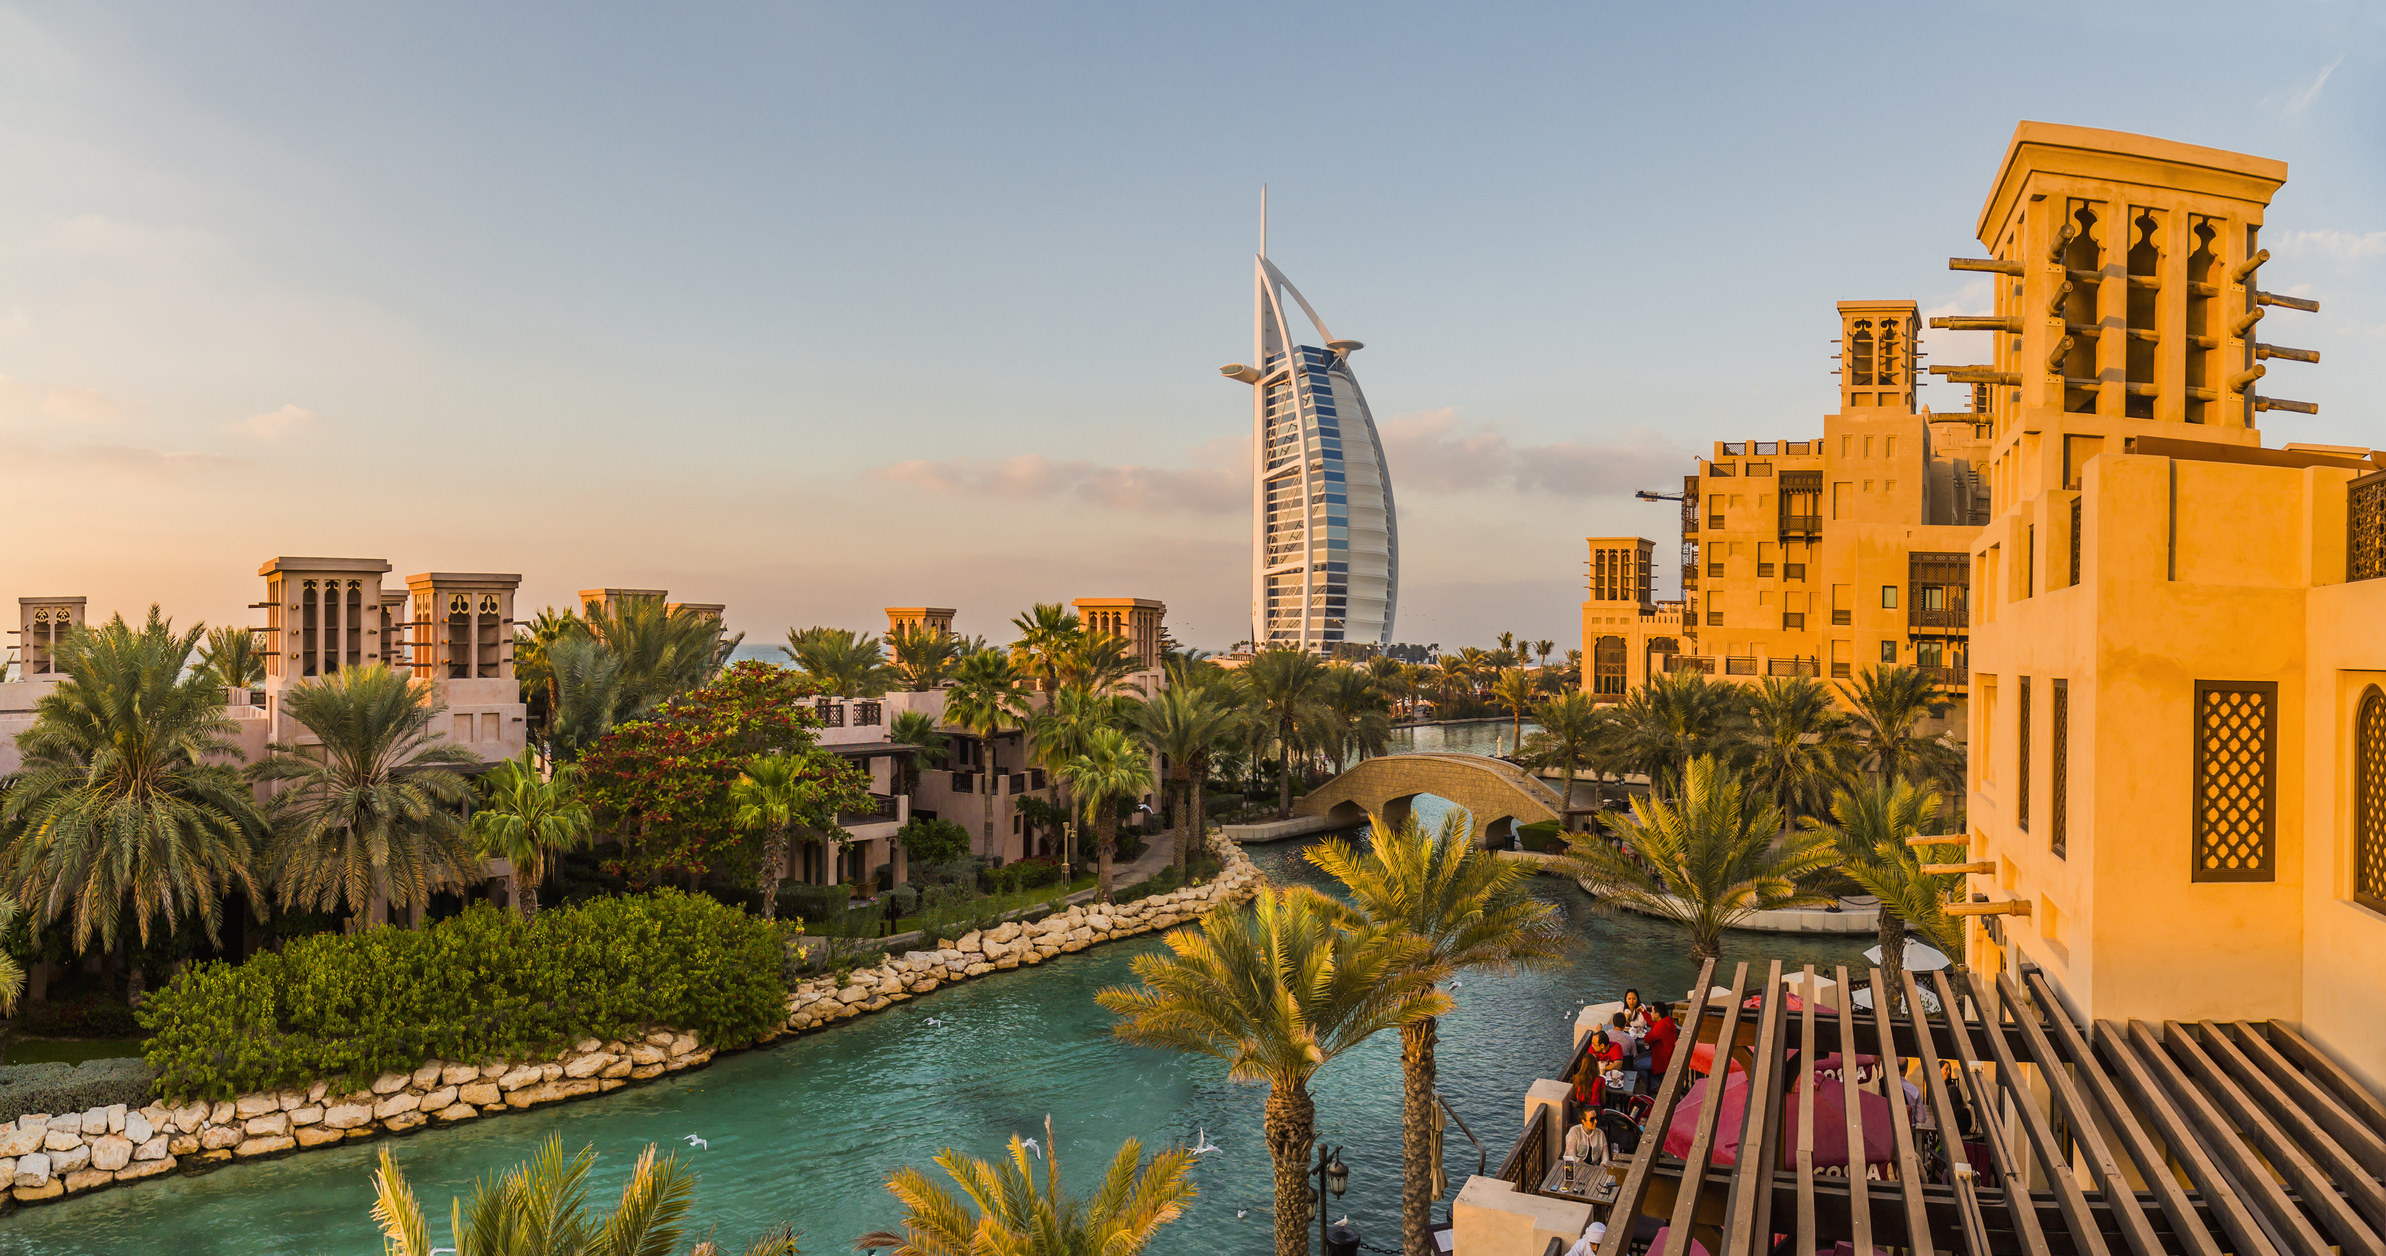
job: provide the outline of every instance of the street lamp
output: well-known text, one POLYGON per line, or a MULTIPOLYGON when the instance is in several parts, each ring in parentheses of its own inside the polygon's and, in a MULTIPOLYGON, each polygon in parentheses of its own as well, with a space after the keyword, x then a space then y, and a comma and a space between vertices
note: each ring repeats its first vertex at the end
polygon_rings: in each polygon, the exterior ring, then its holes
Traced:
POLYGON ((1321 1254, 1328 1252, 1327 1242, 1328 1220, 1328 1196, 1338 1199, 1346 1192, 1348 1184, 1348 1170, 1340 1155, 1342 1148, 1322 1145, 1318 1149, 1318 1162, 1313 1172, 1318 1179, 1317 1202, 1319 1229, 1319 1249, 1321 1254))
POLYGON ((1064 823, 1064 854, 1062 874, 1062 882, 1064 895, 1073 880, 1074 873, 1072 852, 1076 823, 1072 820, 1064 823))

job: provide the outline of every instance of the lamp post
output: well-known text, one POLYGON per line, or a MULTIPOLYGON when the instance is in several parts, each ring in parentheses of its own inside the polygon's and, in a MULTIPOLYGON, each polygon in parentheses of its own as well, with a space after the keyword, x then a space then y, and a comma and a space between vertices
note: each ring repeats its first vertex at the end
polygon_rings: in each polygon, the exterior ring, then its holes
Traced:
POLYGON ((1076 825, 1074 820, 1064 822, 1064 852, 1062 880, 1064 899, 1073 880, 1073 844, 1076 825))
POLYGON ((1321 1144, 1318 1148, 1318 1162, 1312 1173, 1318 1178, 1317 1201, 1319 1232, 1319 1250, 1322 1256, 1326 1252, 1328 1221, 1328 1196, 1338 1199, 1346 1191, 1348 1183, 1348 1171, 1340 1156, 1341 1147, 1331 1147, 1321 1144))

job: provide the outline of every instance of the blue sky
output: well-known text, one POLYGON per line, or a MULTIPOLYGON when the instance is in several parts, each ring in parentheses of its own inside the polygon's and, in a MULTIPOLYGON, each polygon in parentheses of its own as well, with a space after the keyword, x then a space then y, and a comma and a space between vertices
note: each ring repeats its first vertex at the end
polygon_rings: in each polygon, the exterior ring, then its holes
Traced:
POLYGON ((1399 638, 1456 645, 1508 630, 1578 645, 1582 536, 1675 533, 1668 507, 1632 504, 1629 489, 1675 479, 1706 440, 1803 436, 1832 403, 1833 301, 1907 295, 1941 311, 1986 307, 1943 259, 1978 249, 1967 233, 2017 119, 2131 130, 2288 160, 2292 176, 2269 213, 2270 285, 2325 301, 2278 339, 2324 351, 2275 390, 2322 403, 2319 419, 2272 414, 2268 437, 2375 445, 2386 372, 2386 5, 1965 4, 1852 6, 226 5, 0 7, 0 490, 13 505, 0 596, 83 592, 101 612, 159 601, 180 618, 244 623, 271 554, 373 554, 412 570, 520 570, 532 607, 592 585, 664 586, 688 600, 721 601, 753 640, 813 621, 877 627, 884 604, 957 605, 966 630, 994 634, 1027 602, 1102 594, 1165 598, 1180 638, 1217 649, 1243 635, 1248 591, 1247 391, 1214 371, 1246 356, 1258 185, 1272 185, 1271 254, 1340 334, 1368 342, 1356 363, 1388 442, 1406 556, 1399 638))

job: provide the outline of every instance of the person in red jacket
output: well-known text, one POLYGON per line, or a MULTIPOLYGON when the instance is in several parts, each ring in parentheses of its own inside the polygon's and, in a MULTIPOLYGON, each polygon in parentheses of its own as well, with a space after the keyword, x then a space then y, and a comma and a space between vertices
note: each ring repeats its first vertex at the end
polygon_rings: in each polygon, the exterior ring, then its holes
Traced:
POLYGON ((1648 1055, 1648 1063, 1641 1075, 1653 1080, 1662 1077, 1669 1064, 1679 1036, 1679 1027, 1670 1015, 1670 1006, 1659 1001, 1650 1005, 1654 1014, 1650 1027, 1643 1037, 1643 1043, 1648 1055))

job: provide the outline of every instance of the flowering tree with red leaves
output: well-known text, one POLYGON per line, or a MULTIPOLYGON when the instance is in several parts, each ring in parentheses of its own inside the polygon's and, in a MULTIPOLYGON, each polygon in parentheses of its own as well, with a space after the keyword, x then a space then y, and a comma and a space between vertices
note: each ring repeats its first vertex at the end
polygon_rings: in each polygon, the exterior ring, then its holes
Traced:
POLYGON ((583 793, 596 811, 604 836, 619 841, 620 855, 606 867, 640 887, 674 872, 697 876, 723 861, 751 857, 755 834, 740 832, 732 822, 729 791, 748 763, 760 755, 791 755, 803 759, 807 782, 804 827, 830 832, 839 810, 858 810, 869 803, 866 775, 848 761, 817 747, 812 699, 818 687, 799 673, 750 660, 729 666, 713 682, 668 701, 644 719, 616 726, 590 747, 579 760, 583 793))

